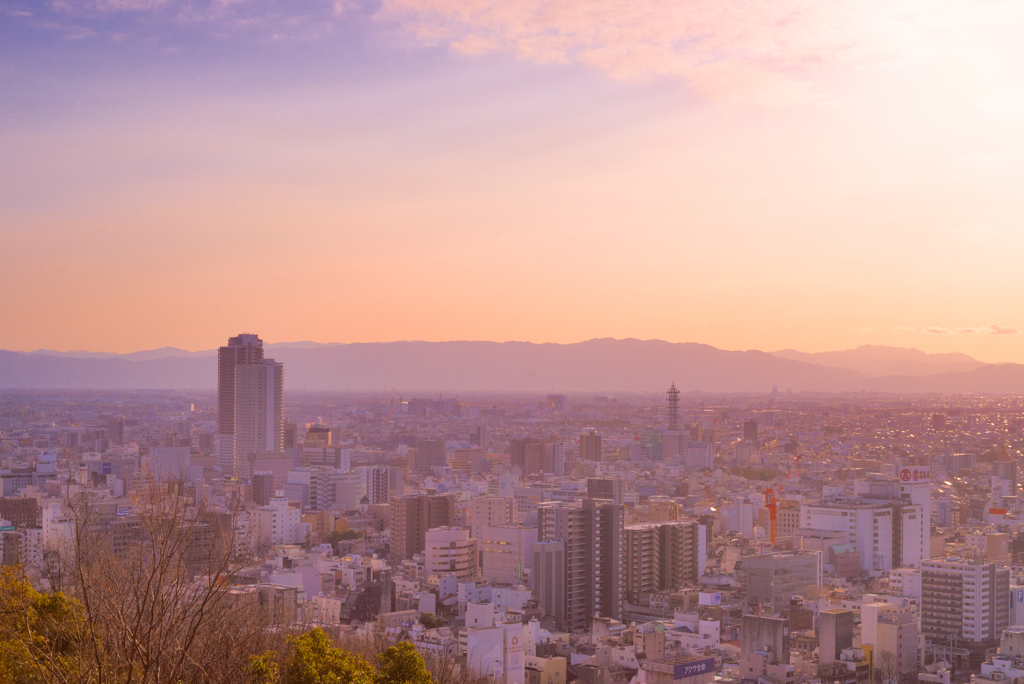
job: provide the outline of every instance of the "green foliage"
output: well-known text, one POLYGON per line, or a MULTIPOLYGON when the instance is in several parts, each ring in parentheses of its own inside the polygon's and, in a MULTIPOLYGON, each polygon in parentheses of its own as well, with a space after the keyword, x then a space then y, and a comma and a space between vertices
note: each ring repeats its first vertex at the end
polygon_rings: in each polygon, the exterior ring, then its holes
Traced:
POLYGON ((362 657, 337 648, 319 627, 290 640, 291 649, 288 659, 281 669, 280 684, 373 684, 376 675, 371 665, 362 657))
POLYGON ((434 613, 427 612, 421 614, 418 622, 428 629, 439 627, 444 625, 444 621, 436 617, 434 613))
POLYGON ((247 673, 252 684, 275 684, 280 682, 280 674, 277 659, 277 653, 273 651, 268 651, 260 656, 251 656, 251 661, 247 669, 247 673))
POLYGON ((433 684, 433 678, 423 658, 410 642, 401 642, 396 645, 388 648, 378 657, 379 663, 376 684, 433 684))
POLYGON ((365 532, 361 530, 348 529, 343 531, 335 530, 331 531, 327 536, 326 541, 332 545, 344 540, 351 540, 363 538, 365 534, 365 532))
POLYGON ((42 594, 33 588, 18 567, 5 567, 0 570, 0 683, 46 681, 50 679, 69 679, 82 672, 83 655, 81 635, 84 622, 81 605, 62 593, 42 594))

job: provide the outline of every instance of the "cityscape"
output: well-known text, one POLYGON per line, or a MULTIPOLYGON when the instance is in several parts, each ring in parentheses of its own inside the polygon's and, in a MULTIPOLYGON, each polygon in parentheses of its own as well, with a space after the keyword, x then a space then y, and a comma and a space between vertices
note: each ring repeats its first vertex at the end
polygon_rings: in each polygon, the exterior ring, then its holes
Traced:
POLYGON ((0 394, 0 563, 44 595, 60 592, 118 605, 123 588, 172 555, 174 572, 160 579, 184 616, 199 595, 230 617, 232 645, 245 653, 256 634, 322 634, 339 644, 412 644, 436 681, 491 681, 512 684, 740 684, 963 682, 1010 684, 1024 671, 1024 516, 1018 471, 1024 439, 1024 400, 1018 395, 995 396, 793 392, 718 394, 680 391, 670 378, 660 393, 405 395, 391 389, 370 394, 288 391, 286 365, 273 360, 258 334, 231 336, 217 352, 216 391, 7 390, 0 394))
POLYGON ((1024 684, 1024 268, 1024 0, 0 0, 0 684, 1024 684))

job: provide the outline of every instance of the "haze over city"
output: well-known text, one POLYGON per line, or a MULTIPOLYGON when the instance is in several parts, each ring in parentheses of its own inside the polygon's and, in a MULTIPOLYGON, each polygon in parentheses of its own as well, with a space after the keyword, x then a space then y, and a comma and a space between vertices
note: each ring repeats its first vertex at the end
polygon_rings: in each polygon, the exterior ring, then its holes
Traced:
POLYGON ((1024 272, 1024 128, 1024 0, 0 0, 0 684, 1021 684, 1024 680, 1024 272))
POLYGON ((267 340, 337 342, 477 340, 575 343, 601 336, 705 343, 724 349, 835 351, 871 344, 965 353, 985 362, 1024 361, 1017 331, 1022 325, 1019 215, 1024 101, 1020 2, 775 2, 755 8, 711 2, 467 2, 195 2, 155 0, 38 3, 8 0, 0 5, 0 120, 0 281, 8 292, 0 349, 127 352, 171 346, 192 350, 216 348, 228 330, 258 330, 267 340))

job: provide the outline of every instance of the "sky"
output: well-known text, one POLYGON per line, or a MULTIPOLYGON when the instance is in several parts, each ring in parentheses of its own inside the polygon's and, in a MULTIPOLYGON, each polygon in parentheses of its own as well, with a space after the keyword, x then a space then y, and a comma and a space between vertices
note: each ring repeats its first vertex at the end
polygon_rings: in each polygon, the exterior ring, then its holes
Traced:
POLYGON ((167 346, 209 350, 242 330, 280 341, 507 340, 574 342, 603 336, 700 342, 727 349, 827 351, 874 344, 968 353, 984 361, 1024 361, 1024 172, 1024 1, 784 0, 762 3, 713 0, 0 0, 0 348, 126 352, 167 346))

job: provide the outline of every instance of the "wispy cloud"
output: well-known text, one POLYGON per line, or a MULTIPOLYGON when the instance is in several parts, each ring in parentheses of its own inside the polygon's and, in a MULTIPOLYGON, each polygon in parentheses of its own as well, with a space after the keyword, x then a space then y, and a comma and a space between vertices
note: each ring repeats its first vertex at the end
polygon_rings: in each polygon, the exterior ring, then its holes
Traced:
POLYGON ((454 51, 470 55, 501 52, 535 63, 574 63, 589 66, 618 79, 670 76, 680 77, 701 93, 718 98, 737 98, 765 105, 783 105, 815 97, 815 75, 841 66, 855 69, 875 62, 906 61, 929 57, 936 47, 930 32, 945 31, 957 21, 961 35, 968 35, 972 21, 985 21, 995 12, 1022 13, 1018 2, 1000 8, 972 0, 954 0, 940 3, 909 0, 776 0, 764 3, 742 3, 717 0, 587 0, 384 0, 378 18, 395 24, 416 43, 448 46, 454 51))
POLYGON ((958 327, 954 329, 936 326, 926 326, 919 329, 913 327, 897 326, 891 330, 896 333, 911 332, 921 332, 929 334, 948 334, 952 333, 973 334, 993 334, 997 335, 1008 334, 1015 334, 1019 333, 1018 328, 1011 326, 992 325, 977 327, 958 327))

